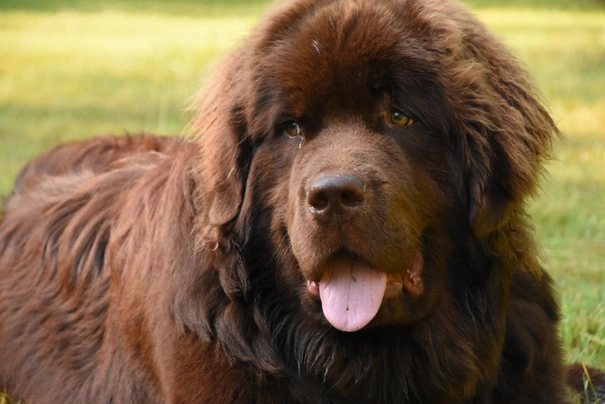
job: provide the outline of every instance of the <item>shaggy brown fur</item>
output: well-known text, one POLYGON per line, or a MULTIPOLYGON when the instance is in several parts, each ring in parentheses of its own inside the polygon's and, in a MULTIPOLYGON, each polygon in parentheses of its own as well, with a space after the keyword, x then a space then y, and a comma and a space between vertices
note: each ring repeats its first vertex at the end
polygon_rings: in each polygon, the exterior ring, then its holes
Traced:
POLYGON ((116 161, 134 154, 155 152, 169 154, 178 150, 180 142, 176 142, 172 139, 148 135, 143 133, 134 138, 128 135, 121 137, 98 137, 82 142, 69 143, 58 146, 43 154, 27 164, 21 171, 15 182, 15 193, 27 192, 26 188, 35 189, 39 182, 45 180, 49 176, 60 177, 75 173, 86 171, 100 172, 108 165, 116 161))
POLYGON ((440 0, 292 0, 275 7, 248 41, 230 56, 207 90, 193 126, 199 134, 196 140, 151 137, 99 138, 56 148, 32 161, 21 173, 0 223, 0 381, 12 395, 38 403, 87 402, 316 403, 565 403, 565 379, 556 329, 559 316, 550 278, 540 266, 524 209, 558 129, 537 99, 529 78, 506 49, 457 3, 440 0), (329 276, 346 267, 386 281, 376 312, 355 330, 331 319, 325 291, 329 276))

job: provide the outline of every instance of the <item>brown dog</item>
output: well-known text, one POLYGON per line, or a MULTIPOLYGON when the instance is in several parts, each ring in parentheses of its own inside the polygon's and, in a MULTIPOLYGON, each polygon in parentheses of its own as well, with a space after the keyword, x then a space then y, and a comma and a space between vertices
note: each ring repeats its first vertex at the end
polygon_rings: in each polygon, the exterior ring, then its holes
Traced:
POLYGON ((315 403, 565 403, 565 376, 556 328, 559 316, 550 278, 539 265, 525 207, 558 129, 537 99, 528 77, 507 50, 458 4, 441 0, 293 0, 276 7, 212 81, 193 126, 199 134, 197 140, 149 137, 99 138, 56 148, 33 161, 21 174, 0 223, 0 380, 12 395, 37 403, 88 402, 315 403))

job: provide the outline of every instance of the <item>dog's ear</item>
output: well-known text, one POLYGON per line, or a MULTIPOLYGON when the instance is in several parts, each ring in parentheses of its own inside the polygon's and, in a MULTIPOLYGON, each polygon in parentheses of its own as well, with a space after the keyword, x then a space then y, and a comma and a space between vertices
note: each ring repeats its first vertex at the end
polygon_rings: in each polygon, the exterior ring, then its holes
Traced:
POLYGON ((458 16, 458 32, 447 38, 449 51, 442 62, 449 65, 444 68, 447 96, 457 122, 460 142, 464 150, 468 188, 469 217, 472 228, 477 236, 484 237, 507 223, 512 212, 521 212, 527 196, 535 192, 538 179, 542 173, 544 160, 550 157, 553 140, 559 133, 551 117, 542 105, 531 79, 506 47, 493 38, 481 24, 471 16, 458 16))
POLYGON ((241 66, 239 53, 234 53, 225 62, 217 74, 209 80, 208 85, 202 91, 203 100, 196 109, 198 114, 191 125, 196 134, 200 148, 200 156, 196 173, 199 182, 198 198, 202 213, 200 220, 202 236, 210 236, 211 230, 224 228, 234 221, 241 207, 246 179, 252 151, 251 143, 246 136, 247 129, 244 114, 242 81, 240 72, 241 66))

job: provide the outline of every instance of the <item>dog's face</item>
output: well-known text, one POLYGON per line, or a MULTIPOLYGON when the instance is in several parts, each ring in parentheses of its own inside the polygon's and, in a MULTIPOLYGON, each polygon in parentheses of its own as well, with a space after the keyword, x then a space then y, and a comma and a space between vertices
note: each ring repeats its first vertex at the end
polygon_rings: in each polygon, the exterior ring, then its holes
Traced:
MULTIPOLYGON (((511 205, 521 200, 534 187, 526 172, 534 174, 545 146, 539 136, 549 136, 549 126, 528 135, 529 124, 518 117, 523 114, 513 97, 525 97, 515 85, 501 90, 500 75, 489 71, 509 68, 504 61, 489 59, 490 38, 482 38, 482 27, 469 25, 483 44, 468 42, 470 37, 452 22, 444 9, 441 25, 423 8, 430 2, 388 1, 357 1, 293 2, 273 12, 248 45, 235 56, 222 82, 232 93, 231 101, 223 106, 218 95, 214 108, 229 112, 226 129, 202 122, 199 126, 208 131, 208 144, 227 144, 221 161, 206 153, 204 172, 208 189, 209 222, 226 223, 238 217, 239 233, 268 232, 277 257, 284 279, 295 280, 303 307, 320 310, 332 327, 348 332, 375 325, 411 323, 424 317, 454 284, 447 268, 454 251, 506 224, 511 205)), ((545 119, 539 110, 534 120, 545 119)), ((433 3, 428 10, 440 9, 433 3)))
POLYGON ((419 117, 399 117, 404 107, 394 107, 390 100, 365 104, 365 111, 348 111, 339 117, 328 114, 323 118, 322 128, 315 133, 305 133, 304 125, 292 143, 305 142, 293 158, 283 215, 276 216, 279 223, 283 217, 292 249, 305 280, 309 297, 321 300, 325 317, 333 326, 344 331, 354 331, 372 323, 410 322, 424 314, 439 287, 434 283, 443 269, 435 257, 426 253, 437 248, 443 252, 444 221, 447 199, 430 171, 431 163, 439 163, 439 156, 444 157, 439 135, 422 125, 419 117), (409 127, 397 125, 400 121, 413 120, 409 127))
POLYGON ((447 218, 453 210, 447 185, 453 182, 449 173, 454 171, 447 146, 449 123, 447 108, 434 76, 429 70, 430 55, 420 53, 421 46, 413 37, 397 28, 401 25, 371 6, 360 8, 343 3, 335 3, 314 15, 293 33, 288 33, 270 48, 257 79, 269 100, 257 110, 271 135, 259 147, 251 175, 261 182, 268 175, 255 173, 273 166, 266 192, 272 194, 274 243, 281 244, 286 240, 304 280, 305 289, 302 298, 321 301, 324 315, 333 326, 344 331, 354 331, 371 324, 410 322, 425 314, 440 289, 443 269, 438 257, 427 253, 436 249, 445 252, 447 218))

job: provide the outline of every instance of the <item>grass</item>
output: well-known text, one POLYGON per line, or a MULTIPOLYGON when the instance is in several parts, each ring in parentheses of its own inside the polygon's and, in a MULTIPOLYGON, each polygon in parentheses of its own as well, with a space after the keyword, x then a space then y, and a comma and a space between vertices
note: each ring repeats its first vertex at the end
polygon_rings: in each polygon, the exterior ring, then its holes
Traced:
POLYGON ((7 393, 5 392, 0 391, 0 404, 24 404, 20 401, 16 401, 18 402, 13 401, 7 393))
POLYGON ((0 392, 0 404, 12 404, 12 402, 10 398, 7 394, 0 392))
MULTIPOLYGON (((190 118, 186 108, 199 85, 198 80, 251 29, 265 8, 266 2, 208 1, 112 0, 2 0, 0 8, 0 195, 9 193, 18 170, 30 158, 57 143, 104 133, 137 132, 143 130, 159 133, 180 133, 190 118)), ((542 195, 530 204, 537 234, 544 247, 544 263, 557 281, 564 318, 561 330, 569 361, 579 361, 605 369, 605 23, 605 4, 598 0, 535 0, 529 1, 469 0, 482 20, 511 46, 534 76, 566 138, 557 147, 557 160, 550 164, 542 195)))
POLYGON ((52 13, 64 11, 93 12, 93 13, 111 11, 133 14, 154 14, 180 16, 207 17, 226 16, 239 16, 260 15, 266 8, 270 0, 202 0, 198 1, 190 0, 129 0, 123 1, 113 0, 3 0, 0 6, 0 10, 18 11, 48 12, 52 13))

